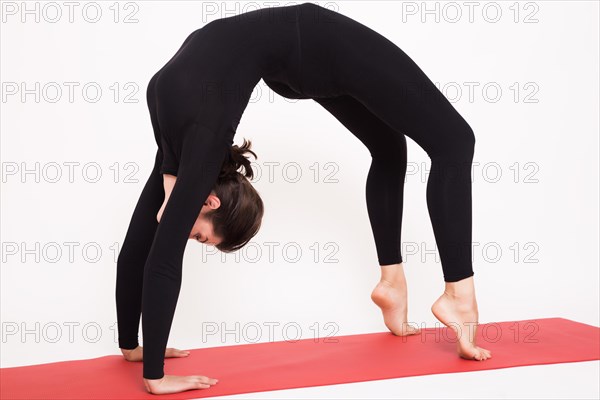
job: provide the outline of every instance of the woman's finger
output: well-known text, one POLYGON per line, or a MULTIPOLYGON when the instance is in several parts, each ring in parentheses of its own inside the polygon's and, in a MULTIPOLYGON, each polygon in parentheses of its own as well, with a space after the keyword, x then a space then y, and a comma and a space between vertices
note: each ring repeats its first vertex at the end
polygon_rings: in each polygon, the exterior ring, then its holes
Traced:
POLYGON ((209 378, 205 376, 194 376, 195 379, 199 382, 203 384, 212 385, 216 384, 218 381, 218 379, 209 378))
POLYGON ((216 384, 218 381, 218 379, 211 378, 205 377, 204 376, 205 380, 204 378, 204 383, 212 385, 216 384))
POLYGON ((185 357, 189 355, 191 353, 188 351, 181 350, 174 348, 167 348, 165 354, 166 357, 185 357))

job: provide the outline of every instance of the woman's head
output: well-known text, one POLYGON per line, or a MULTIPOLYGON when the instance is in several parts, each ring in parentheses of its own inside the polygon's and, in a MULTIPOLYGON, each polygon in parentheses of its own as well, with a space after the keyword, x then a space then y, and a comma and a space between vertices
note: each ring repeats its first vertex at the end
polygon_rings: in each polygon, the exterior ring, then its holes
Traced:
POLYGON ((233 145, 223 164, 216 184, 205 203, 208 211, 202 212, 197 224, 207 229, 212 225, 212 236, 220 239, 216 246, 220 251, 227 252, 235 251, 247 244, 250 240, 259 230, 264 212, 264 206, 261 198, 248 179, 252 179, 254 175, 250 161, 245 154, 250 153, 257 159, 256 155, 251 149, 251 142, 244 139, 242 146, 233 145), (243 173, 237 171, 243 166, 243 173))

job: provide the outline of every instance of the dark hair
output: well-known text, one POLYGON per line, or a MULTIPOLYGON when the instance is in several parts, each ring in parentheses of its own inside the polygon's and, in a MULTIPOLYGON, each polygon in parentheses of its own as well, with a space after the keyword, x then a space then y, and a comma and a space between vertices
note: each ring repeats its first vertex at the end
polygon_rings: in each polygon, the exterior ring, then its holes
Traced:
POLYGON ((250 149, 251 141, 244 139, 242 146, 233 145, 228 155, 222 165, 221 171, 216 184, 213 189, 220 201, 220 206, 216 209, 211 210, 205 214, 205 218, 212 223, 214 234, 222 238, 221 242, 215 246, 219 250, 227 253, 237 250, 246 245, 259 230, 264 212, 264 205, 261 198, 248 179, 252 179, 254 175, 250 161, 244 153, 251 153, 257 159, 256 154, 250 149), (243 174, 238 171, 242 166, 244 170, 243 174))

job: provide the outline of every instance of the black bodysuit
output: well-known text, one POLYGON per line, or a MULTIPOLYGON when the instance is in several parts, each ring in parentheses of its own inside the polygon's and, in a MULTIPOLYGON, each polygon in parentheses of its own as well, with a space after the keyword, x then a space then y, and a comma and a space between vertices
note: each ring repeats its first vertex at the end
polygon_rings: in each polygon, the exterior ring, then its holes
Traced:
POLYGON ((380 265, 402 263, 401 232, 404 181, 406 170, 406 135, 422 147, 432 160, 426 193, 428 208, 446 282, 457 281, 473 275, 471 255, 471 167, 475 141, 472 129, 417 65, 396 45, 375 31, 344 15, 310 3, 298 5, 266 8, 212 21, 189 35, 179 50, 164 67, 153 76, 147 88, 147 99, 157 147, 154 167, 135 208, 117 263, 116 300, 120 349, 137 348, 140 311, 144 338, 144 378, 157 379, 163 376, 164 354, 181 285, 183 255, 191 230, 229 152, 238 125, 254 88, 261 79, 275 92, 287 98, 312 99, 324 107, 369 149, 372 161, 366 184, 367 207, 380 265), (162 177, 164 173, 178 176, 159 225, 155 219, 165 197, 162 177))

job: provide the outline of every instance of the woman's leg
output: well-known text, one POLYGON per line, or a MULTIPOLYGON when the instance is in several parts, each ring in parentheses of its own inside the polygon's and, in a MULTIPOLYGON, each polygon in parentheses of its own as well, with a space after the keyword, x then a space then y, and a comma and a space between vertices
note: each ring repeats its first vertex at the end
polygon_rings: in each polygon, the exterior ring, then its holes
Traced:
POLYGON ((425 150, 431 160, 431 168, 426 193, 428 209, 441 261, 446 288, 444 294, 432 305, 432 311, 438 319, 457 333, 457 349, 460 356, 469 359, 486 360, 492 353, 475 345, 476 327, 478 323, 478 313, 473 282, 472 251, 472 214, 471 169, 475 144, 474 132, 470 126, 413 60, 393 43, 377 33, 363 26, 352 25, 354 29, 348 29, 348 40, 353 40, 358 51, 368 51, 368 57, 349 56, 345 61, 353 67, 345 69, 341 80, 345 82, 345 93, 353 97, 389 126, 411 138, 425 150))
MULTIPOLYGON (((314 11, 319 17, 314 19, 313 12, 302 18, 303 69, 304 75, 303 89, 309 91, 320 89, 310 86, 313 77, 325 76, 324 81, 329 92, 351 96, 363 105, 375 116, 394 130, 409 137, 425 150, 431 160, 431 168, 427 184, 427 205, 441 261, 446 288, 445 295, 434 304, 431 311, 445 324, 463 331, 468 326, 476 325, 478 317, 473 283, 472 252, 472 221, 471 166, 474 153, 475 139, 473 130, 421 69, 407 54, 392 42, 372 29, 346 16, 316 5, 304 7, 314 11), (319 61, 312 55, 319 53, 314 48, 323 55, 319 61)), ((475 335, 460 334, 458 349, 460 355, 469 358, 484 359, 490 356, 490 352, 475 345, 475 335)))
POLYGON ((349 96, 339 96, 332 98, 319 98, 313 99, 326 109, 366 146, 372 158, 366 184, 366 200, 368 213, 377 251, 379 265, 386 265, 399 264, 403 262, 401 251, 401 233, 403 202, 403 190, 407 164, 406 143, 404 135, 395 131, 376 117, 359 102, 349 96))
POLYGON ((359 102, 348 95, 331 98, 318 98, 314 99, 337 119, 365 145, 371 154, 372 160, 366 183, 366 198, 367 208, 382 274, 380 281, 371 294, 372 300, 381 308, 386 326, 393 333, 398 336, 411 335, 420 331, 408 325, 407 318, 408 305, 407 300, 407 286, 402 264, 401 243, 402 214, 403 210, 403 192, 407 158, 406 149, 406 141, 404 135, 395 131, 376 117, 359 102))
POLYGON ((409 137, 425 150, 431 159, 431 169, 427 186, 427 204, 446 282, 455 282, 473 275, 471 259, 471 187, 470 173, 475 141, 473 130, 413 60, 391 41, 368 27, 344 15, 320 6, 307 4, 302 6, 301 22, 303 87, 304 92, 319 94, 324 91, 353 97, 375 116, 392 129, 409 137))
POLYGON ((371 78, 359 84, 350 84, 349 94, 354 97, 375 115, 395 130, 408 136, 424 149, 431 160, 431 168, 427 183, 426 199, 434 234, 441 260, 444 282, 456 282, 474 275, 472 264, 472 214, 471 169, 474 152, 475 140, 474 131, 419 67, 400 49, 385 41, 372 41, 373 56, 368 68, 362 72, 371 78))
MULTIPOLYGON (((398 264, 385 265, 381 262, 382 278, 372 293, 371 298, 382 310, 386 326, 395 334, 401 336, 414 334, 420 331, 408 325, 407 314, 407 287, 404 274, 400 249, 403 182, 406 168, 406 145, 403 135, 395 131, 365 108, 361 103, 349 96, 340 96, 335 98, 315 99, 365 144, 371 153, 373 159, 367 182, 367 204, 380 260, 399 260, 398 264), (388 237, 399 238, 390 241, 380 239, 388 237)), ((456 332, 458 337, 457 350, 460 356, 465 358, 481 360, 491 357, 491 352, 475 345, 475 338, 478 313, 472 276, 455 282, 447 282, 444 294, 432 305, 432 311, 437 318, 456 332)), ((432 183, 431 177, 427 185, 432 183)))

